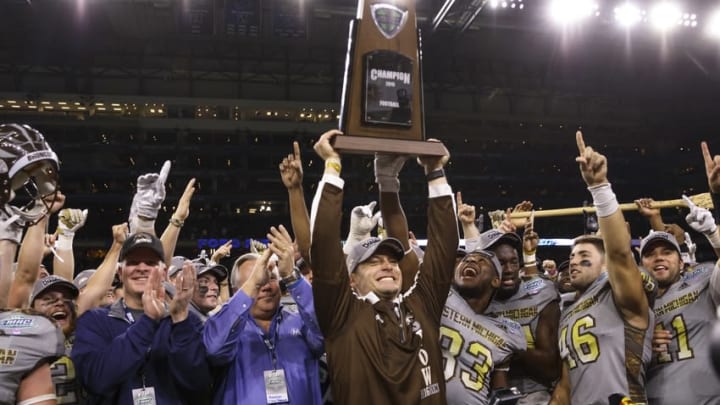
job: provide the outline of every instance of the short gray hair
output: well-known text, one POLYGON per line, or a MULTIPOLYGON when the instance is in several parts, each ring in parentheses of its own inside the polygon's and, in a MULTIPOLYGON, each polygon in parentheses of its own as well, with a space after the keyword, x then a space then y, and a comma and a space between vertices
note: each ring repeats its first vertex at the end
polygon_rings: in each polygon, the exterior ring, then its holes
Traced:
POLYGON ((237 258, 234 263, 231 272, 230 282, 230 286, 234 289, 241 287, 237 285, 240 276, 238 268, 245 262, 251 260, 258 260, 261 256, 256 253, 246 253, 237 258))

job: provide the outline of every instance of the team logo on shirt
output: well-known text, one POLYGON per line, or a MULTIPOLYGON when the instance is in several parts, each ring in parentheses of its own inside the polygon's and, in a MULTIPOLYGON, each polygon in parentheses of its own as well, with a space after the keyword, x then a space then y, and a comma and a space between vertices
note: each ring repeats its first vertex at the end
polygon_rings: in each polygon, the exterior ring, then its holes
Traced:
POLYGON ((0 348, 0 366, 10 366, 14 365, 17 355, 17 350, 6 348, 0 348))
POLYGON ((682 280, 686 282, 687 282, 703 274, 705 274, 711 271, 713 269, 706 266, 697 265, 693 270, 684 272, 682 276, 682 280))
POLYGON ((12 316, 4 320, 0 321, 0 329, 25 329, 30 328, 34 326, 34 321, 32 318, 23 316, 12 316))
POLYGON ((544 285, 544 280, 540 278, 536 279, 528 282, 524 284, 524 290, 527 294, 534 295, 540 292, 544 285))

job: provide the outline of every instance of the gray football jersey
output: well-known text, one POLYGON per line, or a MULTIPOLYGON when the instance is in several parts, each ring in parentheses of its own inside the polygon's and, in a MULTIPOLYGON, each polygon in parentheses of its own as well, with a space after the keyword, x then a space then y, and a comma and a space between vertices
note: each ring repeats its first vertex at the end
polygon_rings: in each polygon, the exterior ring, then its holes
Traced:
POLYGON ((661 296, 656 299, 654 308, 656 329, 665 329, 670 331, 673 337, 666 353, 654 353, 648 372, 648 383, 647 388, 649 403, 653 405, 678 404, 720 404, 720 379, 713 371, 709 354, 709 339, 715 317, 716 303, 712 302, 709 292, 709 282, 712 271, 719 271, 706 267, 698 267, 694 271, 686 273, 661 296))
POLYGON ((444 376, 446 381, 447 399, 448 404, 487 404, 492 373, 496 365, 502 364, 508 361, 513 353, 527 349, 521 325, 509 319, 500 317, 496 318, 476 313, 452 288, 444 308, 441 320, 440 343, 444 360, 444 376))
POLYGON ((81 387, 79 379, 76 372, 75 367, 70 355, 74 341, 74 334, 64 340, 65 350, 65 355, 56 361, 51 366, 51 370, 52 380, 55 387, 57 400, 57 405, 75 405, 84 404, 86 399, 85 394, 81 387))
MULTIPOLYGON (((520 324, 524 333, 528 349, 533 349, 535 345, 536 330, 539 322, 539 315, 546 306, 552 302, 559 300, 559 295, 553 282, 542 277, 536 277, 526 281, 522 281, 516 293, 505 301, 493 300, 485 313, 508 318, 520 324)), ((510 386, 514 386, 524 393, 530 393, 551 388, 529 377, 520 369, 511 368, 509 382, 510 386)))
POLYGON ((639 330, 625 323, 615 305, 607 273, 602 273, 600 277, 572 304, 562 312, 560 320, 559 347, 561 356, 569 370, 572 404, 595 405, 606 405, 611 394, 624 394, 637 403, 646 403, 645 382, 645 369, 651 358, 651 348, 653 316, 649 310, 650 321, 647 330, 639 330))
POLYGON ((64 354, 64 338, 61 329, 49 319, 41 315, 34 315, 14 310, 0 312, 0 397, 3 403, 15 403, 16 392, 23 377, 43 363, 51 363, 64 354))

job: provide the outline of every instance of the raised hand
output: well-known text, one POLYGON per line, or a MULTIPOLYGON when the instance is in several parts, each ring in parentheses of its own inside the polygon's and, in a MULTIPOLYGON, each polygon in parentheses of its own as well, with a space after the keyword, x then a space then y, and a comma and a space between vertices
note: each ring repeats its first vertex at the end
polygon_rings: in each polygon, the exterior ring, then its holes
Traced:
POLYGON ((167 315, 167 312, 165 304, 165 290, 162 284, 162 280, 165 278, 163 269, 158 266, 153 266, 151 270, 147 281, 145 285, 145 289, 142 298, 144 314, 153 320, 158 321, 167 315))
POLYGON ((65 203, 66 197, 62 192, 58 190, 56 194, 44 197, 42 198, 46 203, 50 203, 50 200, 52 200, 48 210, 49 214, 54 214, 61 210, 65 203))
MULTIPOLYGON (((694 263, 696 260, 696 256, 695 256, 697 249, 697 244, 693 242, 688 232, 684 232, 684 242, 688 249, 687 255, 690 262, 694 263)), ((681 257, 682 255, 684 260, 685 258, 686 253, 681 253, 681 257)))
POLYGON ((159 173, 150 173, 139 176, 137 180, 137 189, 131 207, 131 217, 133 213, 139 217, 146 219, 156 219, 160 207, 166 196, 165 184, 171 167, 171 161, 166 161, 163 165, 159 173))
POLYGON ((701 143, 701 147, 705 165, 708 182, 710 190, 714 193, 720 193, 720 155, 716 155, 713 157, 710 152, 707 143, 703 141, 701 143))
MULTIPOLYGON (((444 147, 444 156, 419 156, 417 159, 418 164, 424 168, 425 174, 429 174, 431 172, 435 170, 442 169, 449 160, 450 158, 450 154, 448 150, 444 147)), ((431 138, 426 141, 428 142, 440 142, 439 140, 431 138)))
POLYGON ((507 225, 504 227, 508 229, 504 232, 515 232, 517 228, 522 227, 526 225, 527 218, 514 218, 509 214, 514 213, 529 212, 533 210, 533 202, 526 200, 519 202, 507 215, 506 213, 505 219, 511 226, 507 225))
POLYGON ((579 153, 579 156, 575 159, 579 166, 582 177, 588 187, 591 187, 608 183, 607 176, 607 160, 605 156, 597 152, 591 147, 585 144, 581 131, 576 131, 576 141, 579 153))
POLYGON ((679 244, 685 243, 685 232, 682 227, 676 224, 664 224, 663 229, 664 231, 673 235, 679 244))
POLYGON ((289 276, 292 272, 294 268, 295 258, 294 244, 286 228, 282 224, 278 228, 272 227, 267 235, 270 242, 269 248, 278 258, 277 267, 281 278, 289 276))
POLYGON ((373 215, 373 211, 376 205, 376 201, 373 201, 368 204, 354 207, 351 213, 349 236, 357 240, 363 240, 369 237, 372 230, 377 225, 380 214, 380 210, 373 215))
POLYGON ((341 131, 333 129, 322 134, 318 141, 314 144, 314 149, 317 154, 321 158, 325 161, 332 158, 335 159, 340 159, 339 153, 333 148, 332 143, 335 136, 342 135, 341 131))
POLYGON ((299 144, 295 141, 293 144, 293 153, 287 155, 280 164, 279 167, 282 181, 286 188, 289 189, 298 188, 302 186, 303 176, 303 172, 301 156, 299 144))
POLYGON ((498 228, 498 229, 504 233, 515 233, 517 230, 517 226, 513 222, 511 216, 513 209, 511 208, 507 208, 503 220, 498 228))
POLYGON ((250 250, 252 253, 261 254, 265 252, 268 248, 268 246, 261 242, 251 238, 250 243, 250 250))
POLYGON ((62 235, 71 236, 79 229, 85 225, 88 213, 88 209, 82 210, 69 208, 65 208, 60 211, 58 215, 58 233, 62 235))
POLYGON ((638 211, 643 217, 648 218, 659 217, 661 214, 661 210, 658 208, 652 208, 652 203, 655 201, 651 198, 642 198, 634 201, 638 208, 638 211))
POLYGON ((176 209, 173 215, 173 217, 180 221, 185 221, 188 217, 190 213, 190 203, 196 189, 195 186, 196 182, 196 178, 191 178, 188 182, 184 191, 179 201, 176 209))
POLYGON ((525 200, 515 205, 513 212, 527 212, 532 211, 533 207, 533 203, 531 201, 525 200))
POLYGON ((128 222, 123 222, 125 223, 114 225, 112 227, 112 232, 114 243, 122 245, 127 238, 129 231, 128 222))
POLYGON ((191 261, 187 260, 183 263, 183 268, 181 272, 175 279, 175 286, 176 292, 171 301, 169 307, 170 313, 173 323, 183 322, 188 317, 188 305, 193 296, 196 285, 196 278, 194 265, 191 261))
POLYGON ((46 234, 44 238, 44 242, 43 257, 45 257, 49 255, 55 251, 54 247, 57 240, 57 235, 55 234, 46 234))
POLYGON ((419 249, 419 244, 416 237, 412 231, 409 231, 408 234, 409 243, 411 246, 418 247, 419 249))
POLYGON ((270 278, 270 272, 268 268, 268 261, 272 253, 270 249, 266 249, 255 263, 250 275, 241 288, 247 295, 254 298, 263 286, 269 282, 270 278))
POLYGON ((398 176, 409 156, 405 155, 396 155, 375 153, 374 168, 375 180, 379 187, 381 192, 399 192, 399 181, 398 176))
POLYGON ((523 236, 523 248, 524 254, 529 255, 534 255, 537 249, 539 242, 539 237, 538 233, 534 231, 534 211, 530 217, 526 218, 523 236))
POLYGON ((228 240, 225 244, 216 249, 211 258, 211 261, 215 263, 219 263, 220 259, 230 256, 231 251, 232 247, 232 240, 228 240))
POLYGON ((696 231, 706 235, 712 234, 716 232, 717 228, 714 218, 711 212, 705 208, 699 207, 695 204, 685 195, 681 196, 691 210, 685 218, 689 226, 691 227, 696 231))
POLYGON ((456 200, 458 208, 458 213, 457 211, 458 218, 462 225, 469 225, 474 223, 476 216, 476 211, 474 205, 467 204, 463 202, 462 195, 459 190, 456 194, 456 200))

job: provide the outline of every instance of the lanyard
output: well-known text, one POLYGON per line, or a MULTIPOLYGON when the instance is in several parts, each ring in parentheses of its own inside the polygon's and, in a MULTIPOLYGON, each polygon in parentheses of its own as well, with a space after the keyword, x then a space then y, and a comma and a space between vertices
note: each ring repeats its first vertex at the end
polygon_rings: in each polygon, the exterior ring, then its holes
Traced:
MULTIPOLYGON (((146 380, 144 370, 147 363, 150 358, 151 351, 151 347, 148 347, 142 365, 138 371, 138 375, 139 375, 142 381, 143 390, 146 388, 146 380)), ((126 319, 131 324, 135 323, 134 317, 130 309, 125 304, 124 300, 121 300, 121 304, 122 304, 126 319)))
POLYGON ((282 320, 282 315, 279 311, 278 314, 274 321, 275 322, 275 326, 272 334, 269 336, 262 332, 262 330, 258 325, 259 334, 270 354, 272 361, 273 369, 277 369, 277 356, 276 354, 277 342, 279 338, 279 325, 282 320))
POLYGON ((122 299, 121 302, 123 309, 125 313, 125 317, 128 322, 132 324, 135 323, 135 320, 133 315, 131 311, 126 305, 124 299, 122 299))

